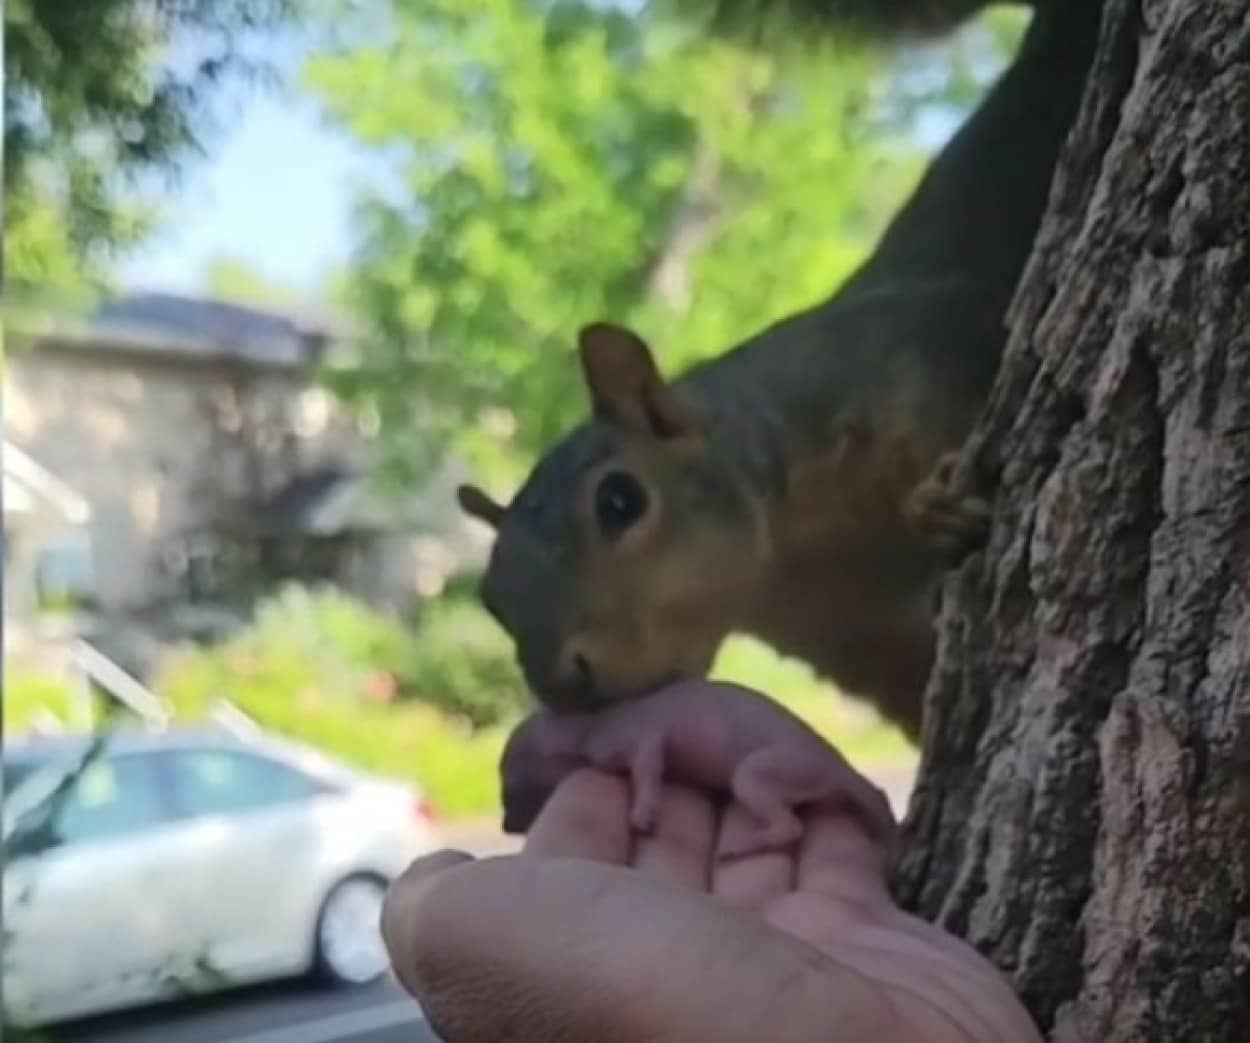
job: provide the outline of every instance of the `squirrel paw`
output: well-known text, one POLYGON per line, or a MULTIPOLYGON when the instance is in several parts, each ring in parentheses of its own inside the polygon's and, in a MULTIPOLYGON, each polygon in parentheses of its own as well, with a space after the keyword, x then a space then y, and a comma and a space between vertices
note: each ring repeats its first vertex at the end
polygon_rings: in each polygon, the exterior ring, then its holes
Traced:
POLYGON ((928 477, 915 486, 904 505, 904 512, 909 524, 919 532, 934 549, 953 560, 958 560, 982 546, 987 539, 992 508, 990 502, 971 488, 971 481, 960 468, 962 450, 953 450, 943 454, 928 477))
POLYGON ((716 853, 719 862, 732 862, 754 855, 772 853, 785 853, 802 838, 803 830, 802 823, 791 815, 775 823, 758 828, 744 835, 722 841, 716 853))
POLYGON ((633 796, 629 816, 631 828, 637 833, 649 834, 654 831, 659 812, 664 774, 664 750, 662 733, 648 733, 641 739, 631 758, 630 773, 633 789, 633 796))

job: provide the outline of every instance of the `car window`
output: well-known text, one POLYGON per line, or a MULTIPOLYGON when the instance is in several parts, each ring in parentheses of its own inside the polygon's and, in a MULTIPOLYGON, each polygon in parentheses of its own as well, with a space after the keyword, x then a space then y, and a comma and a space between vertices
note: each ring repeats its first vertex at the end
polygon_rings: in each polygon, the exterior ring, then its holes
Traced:
POLYGON ((172 773, 180 813, 191 816, 245 812, 308 798, 324 790, 312 779, 289 767, 259 756, 219 750, 188 750, 166 755, 166 765, 172 773))
POLYGON ((41 761, 29 759, 5 758, 0 771, 0 779, 5 795, 12 794, 22 782, 35 773, 39 768, 44 766, 41 761))
POLYGON ((53 835, 63 845, 123 837, 160 826, 169 819, 148 758, 132 755, 100 759, 89 765, 67 791, 51 821, 53 835))

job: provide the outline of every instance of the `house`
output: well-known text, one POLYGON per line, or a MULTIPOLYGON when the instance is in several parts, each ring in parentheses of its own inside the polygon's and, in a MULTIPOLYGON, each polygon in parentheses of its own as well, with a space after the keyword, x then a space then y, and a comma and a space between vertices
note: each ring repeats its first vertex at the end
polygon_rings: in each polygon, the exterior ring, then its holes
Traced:
POLYGON ((483 549, 454 506, 454 466, 400 504, 382 494, 372 482, 373 428, 328 395, 315 378, 336 336, 325 322, 221 302, 167 294, 139 293, 108 301, 82 320, 63 319, 38 332, 10 333, 5 374, 5 455, 6 629, 28 630, 50 609, 75 607, 101 637, 112 631, 130 670, 143 671, 153 643, 225 633, 243 619, 254 599, 285 579, 332 582, 377 605, 397 606, 438 588, 448 574, 480 558, 483 549))
POLYGON ((19 618, 32 616, 40 609, 66 599, 73 591, 90 589, 93 561, 90 539, 91 510, 86 500, 74 489, 6 439, 3 445, 4 583, 5 611, 19 618))
MULTIPOLYGON (((81 596, 92 589, 93 559, 90 536, 91 506, 72 488, 6 439, 2 446, 4 531, 5 637, 6 668, 22 664, 26 656, 36 660, 30 664, 40 674, 73 675, 77 682, 69 688, 74 695, 74 723, 89 727, 95 717, 95 692, 125 706, 150 725, 163 725, 168 715, 157 697, 86 640, 80 632, 91 630, 74 610, 81 596), (11 619, 27 620, 26 627, 8 625, 11 619)), ((68 723, 52 715, 45 720, 58 730, 68 723)))

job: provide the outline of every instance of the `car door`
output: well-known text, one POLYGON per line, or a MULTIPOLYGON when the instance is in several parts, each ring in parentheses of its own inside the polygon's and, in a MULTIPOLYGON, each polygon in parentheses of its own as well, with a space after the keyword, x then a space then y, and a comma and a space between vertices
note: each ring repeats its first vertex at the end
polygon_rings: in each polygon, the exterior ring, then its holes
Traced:
POLYGON ((251 751, 206 746, 167 751, 161 755, 161 769, 182 828, 195 851, 194 866, 178 886, 198 908, 197 930, 207 939, 208 961, 215 970, 239 981, 295 970, 306 955, 312 928, 312 906, 319 900, 328 847, 323 805, 330 787, 287 765, 251 751))
POLYGON ((170 917, 163 881, 177 857, 176 842, 170 834, 171 812, 149 758, 141 754, 105 755, 82 770, 64 793, 40 811, 41 829, 11 835, 4 876, 5 958, 5 1002, 19 1019, 60 1017, 125 1004, 160 991, 162 974, 178 942, 178 924, 170 917))

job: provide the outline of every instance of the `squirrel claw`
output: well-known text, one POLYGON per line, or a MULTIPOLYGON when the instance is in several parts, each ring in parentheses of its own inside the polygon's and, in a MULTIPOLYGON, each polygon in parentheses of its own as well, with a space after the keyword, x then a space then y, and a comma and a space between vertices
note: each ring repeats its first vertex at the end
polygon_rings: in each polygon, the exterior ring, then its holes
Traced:
POLYGON ((645 836, 653 834, 655 829, 655 814, 651 809, 635 804, 631 811, 629 819, 631 829, 634 833, 645 836))
POLYGON ((790 813, 783 818, 763 824, 735 838, 722 840, 716 854, 717 860, 723 863, 759 854, 788 852, 801 838, 804 832, 801 822, 790 813))
POLYGON ((930 475, 913 489, 904 506, 904 512, 908 521, 934 549, 957 561, 982 546, 988 537, 992 506, 988 500, 971 489, 971 480, 959 467, 961 450, 946 452, 939 460, 930 475))

